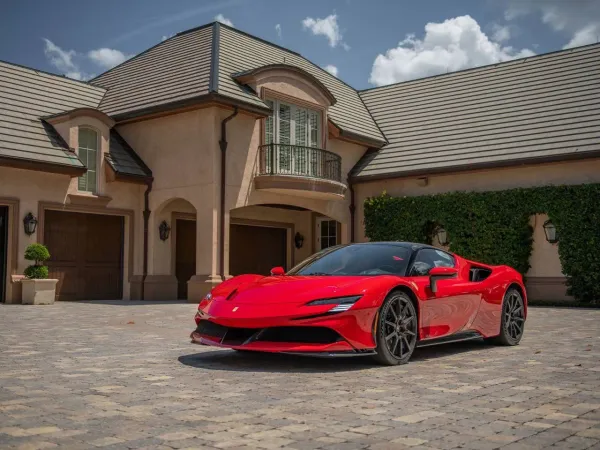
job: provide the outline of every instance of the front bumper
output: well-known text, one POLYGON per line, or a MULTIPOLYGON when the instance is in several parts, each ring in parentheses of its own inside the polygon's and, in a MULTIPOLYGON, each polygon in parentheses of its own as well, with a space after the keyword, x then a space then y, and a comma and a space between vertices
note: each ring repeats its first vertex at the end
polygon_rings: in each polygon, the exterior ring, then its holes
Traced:
POLYGON ((324 317, 305 320, 285 319, 265 323, 264 319, 256 321, 244 320, 237 321, 229 319, 213 318, 209 319, 204 315, 198 315, 196 319, 198 326, 190 335, 192 343, 233 349, 253 351, 301 354, 311 356, 358 356, 372 354, 375 346, 371 331, 373 316, 368 310, 358 310, 324 317))

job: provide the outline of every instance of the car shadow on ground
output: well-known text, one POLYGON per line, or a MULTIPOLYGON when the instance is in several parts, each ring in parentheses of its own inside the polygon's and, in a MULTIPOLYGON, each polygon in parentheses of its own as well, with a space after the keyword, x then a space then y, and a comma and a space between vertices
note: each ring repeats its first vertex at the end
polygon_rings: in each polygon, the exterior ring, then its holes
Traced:
MULTIPOLYGON (((212 370, 260 372, 284 372, 307 373, 345 372, 380 367, 371 357, 367 356, 340 358, 323 358, 271 353, 249 352, 238 352, 231 350, 210 350, 208 351, 180 356, 177 360, 182 364, 196 368, 212 370)), ((462 353, 475 353, 493 348, 481 340, 475 340, 466 342, 446 344, 416 349, 409 364, 416 364, 462 353)))
POLYGON ((102 305, 125 306, 140 306, 151 305, 166 304, 170 305, 175 304, 189 304, 192 309, 196 309, 197 306, 184 300, 154 300, 150 301, 140 300, 79 300, 68 302, 71 303, 78 303, 96 305, 102 305))

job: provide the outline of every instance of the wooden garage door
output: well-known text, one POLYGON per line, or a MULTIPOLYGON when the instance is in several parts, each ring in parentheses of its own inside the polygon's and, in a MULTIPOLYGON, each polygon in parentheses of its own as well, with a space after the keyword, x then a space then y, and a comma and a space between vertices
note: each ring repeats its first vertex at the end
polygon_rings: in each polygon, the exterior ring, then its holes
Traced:
POLYGON ((47 246, 51 255, 48 265, 51 278, 58 278, 57 300, 113 300, 122 298, 123 250, 123 240, 124 220, 123 216, 115 216, 46 210, 44 222, 44 242, 47 246))
POLYGON ((273 267, 280 266, 286 268, 287 229, 283 228, 275 228, 232 224, 230 230, 230 274, 234 275, 247 274, 257 274, 268 275, 273 267))

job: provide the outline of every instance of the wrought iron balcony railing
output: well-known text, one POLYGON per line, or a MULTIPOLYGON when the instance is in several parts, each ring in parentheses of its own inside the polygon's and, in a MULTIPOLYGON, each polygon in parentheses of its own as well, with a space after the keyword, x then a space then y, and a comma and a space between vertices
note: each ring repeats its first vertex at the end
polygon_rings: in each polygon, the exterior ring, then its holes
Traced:
POLYGON ((325 150, 311 147, 283 144, 267 144, 259 147, 259 175, 288 175, 309 177, 329 180, 341 182, 341 157, 335 153, 325 150))

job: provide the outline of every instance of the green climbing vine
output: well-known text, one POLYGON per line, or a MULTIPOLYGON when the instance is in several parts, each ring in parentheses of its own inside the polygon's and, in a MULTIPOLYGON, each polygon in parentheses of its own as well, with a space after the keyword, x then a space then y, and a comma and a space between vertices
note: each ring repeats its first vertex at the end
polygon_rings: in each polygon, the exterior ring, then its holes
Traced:
POLYGON ((367 199, 364 204, 366 236, 373 240, 397 240, 430 243, 433 229, 438 224, 442 225, 448 233, 451 251, 470 259, 477 260, 490 264, 503 264, 511 266, 523 274, 529 269, 529 260, 532 250, 532 229, 528 221, 532 214, 546 213, 556 227, 559 237, 559 254, 570 294, 578 300, 589 303, 600 302, 600 184, 586 184, 565 186, 549 186, 489 192, 456 192, 414 197, 392 197, 384 193, 380 196, 367 199))

